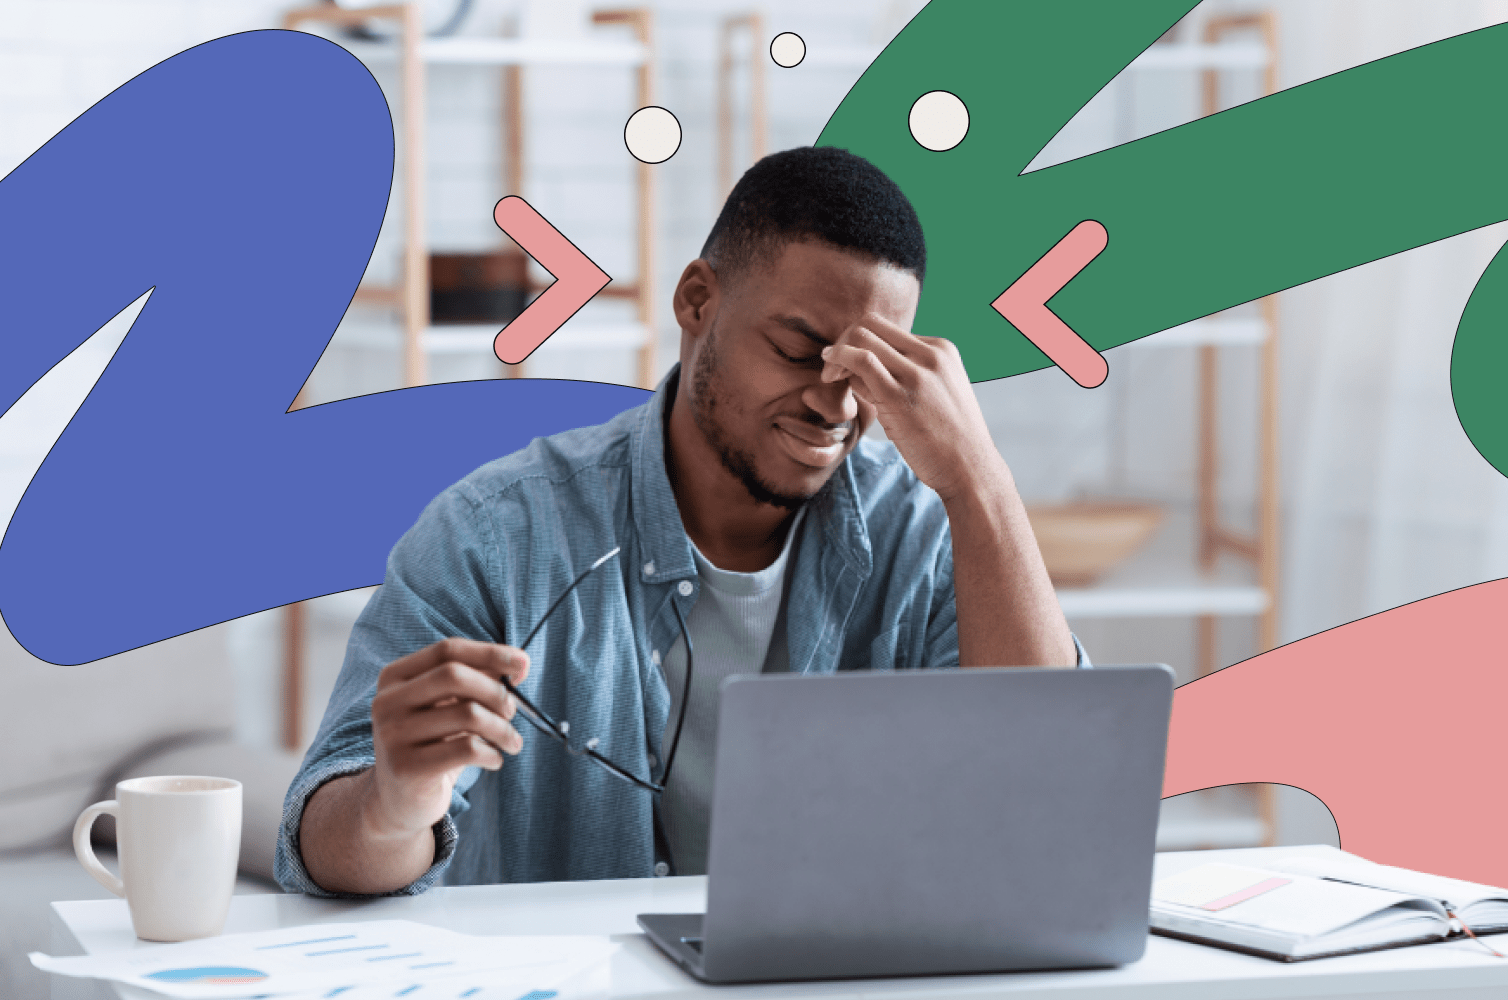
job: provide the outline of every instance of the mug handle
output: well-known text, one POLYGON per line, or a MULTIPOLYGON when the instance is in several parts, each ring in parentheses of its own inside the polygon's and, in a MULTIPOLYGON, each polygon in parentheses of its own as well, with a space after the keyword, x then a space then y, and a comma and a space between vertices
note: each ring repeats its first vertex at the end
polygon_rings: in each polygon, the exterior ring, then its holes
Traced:
POLYGON ((73 844, 77 858, 86 871, 105 888, 117 896, 124 898, 126 894, 123 882, 102 865, 93 851, 90 836, 94 821, 100 814, 111 814, 119 821, 119 803, 114 799, 93 804, 84 810, 76 822, 73 833, 73 844))

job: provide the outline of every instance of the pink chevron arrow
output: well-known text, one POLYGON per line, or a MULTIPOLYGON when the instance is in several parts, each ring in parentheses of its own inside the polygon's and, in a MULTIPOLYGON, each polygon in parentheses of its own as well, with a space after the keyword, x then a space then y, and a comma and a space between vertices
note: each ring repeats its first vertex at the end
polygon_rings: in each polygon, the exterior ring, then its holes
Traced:
POLYGON ((1094 220, 1085 220, 1077 225, 994 301, 992 306, 1077 383, 1086 388, 1093 388, 1103 383, 1109 374, 1106 359, 1048 308, 1045 303, 1105 249, 1109 238, 1105 226, 1094 220))
POLYGON ((498 333, 494 342, 494 353, 506 364, 520 364, 586 303, 611 281, 610 277, 524 200, 517 196, 508 196, 499 201, 494 210, 494 219, 499 228, 556 278, 525 310, 498 333))

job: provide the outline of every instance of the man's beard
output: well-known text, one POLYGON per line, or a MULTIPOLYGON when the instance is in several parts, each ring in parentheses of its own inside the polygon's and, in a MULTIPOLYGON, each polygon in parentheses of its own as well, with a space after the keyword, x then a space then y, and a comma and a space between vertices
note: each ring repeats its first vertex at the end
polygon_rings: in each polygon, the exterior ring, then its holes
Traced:
POLYGON ((751 454, 734 446, 728 439, 716 415, 717 397, 714 387, 719 370, 717 352, 717 331, 715 320, 695 364, 692 376, 693 393, 692 410, 694 422, 718 456, 723 467, 737 478, 752 498, 758 502, 794 511, 799 510, 814 494, 793 494, 781 492, 759 476, 751 454))

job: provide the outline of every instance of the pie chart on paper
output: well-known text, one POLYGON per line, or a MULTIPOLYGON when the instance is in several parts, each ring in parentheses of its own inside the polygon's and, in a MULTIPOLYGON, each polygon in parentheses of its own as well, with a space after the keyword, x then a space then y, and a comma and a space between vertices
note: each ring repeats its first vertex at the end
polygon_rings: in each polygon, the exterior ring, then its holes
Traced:
POLYGON ((238 967, 222 966, 163 970, 145 975, 144 978, 168 983, 181 984, 191 983, 206 984, 239 984, 260 982, 268 978, 268 974, 259 970, 238 967))

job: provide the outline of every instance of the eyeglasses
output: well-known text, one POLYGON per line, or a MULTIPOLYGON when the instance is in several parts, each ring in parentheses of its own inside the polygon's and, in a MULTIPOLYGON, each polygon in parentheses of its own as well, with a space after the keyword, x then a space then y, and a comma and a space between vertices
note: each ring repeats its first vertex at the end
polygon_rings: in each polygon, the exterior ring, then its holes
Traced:
MULTIPOLYGON (((594 737, 574 746, 569 737, 570 726, 567 720, 556 721, 526 698, 505 675, 501 679, 503 686, 517 701, 520 715, 536 729, 555 740, 570 754, 589 758, 620 779, 654 793, 662 793, 666 788, 683 727, 689 698, 693 659, 692 643, 684 616, 678 604, 671 602, 679 623, 686 653, 686 672, 676 729, 659 783, 639 777, 606 757, 597 750, 600 740, 594 737)), ((615 547, 582 571, 549 608, 518 648, 525 649, 550 617, 572 591, 588 576, 620 552, 621 547, 615 547)))

